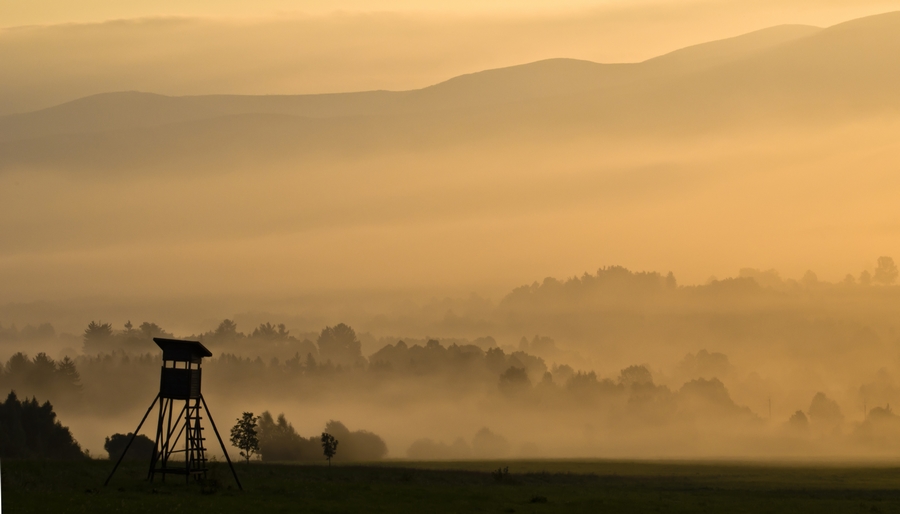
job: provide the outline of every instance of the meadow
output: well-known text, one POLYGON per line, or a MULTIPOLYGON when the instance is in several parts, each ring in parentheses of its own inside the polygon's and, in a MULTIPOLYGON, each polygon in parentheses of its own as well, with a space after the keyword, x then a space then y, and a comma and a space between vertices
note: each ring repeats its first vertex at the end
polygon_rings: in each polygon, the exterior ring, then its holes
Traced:
POLYGON ((2 462, 2 503, 8 512, 26 513, 67 512, 324 512, 489 512, 493 513, 610 512, 858 512, 900 512, 900 467, 890 464, 684 462, 547 460, 537 461, 419 462, 399 461, 375 464, 310 465, 239 463, 237 469, 245 490, 238 490, 225 463, 214 463, 205 486, 171 477, 166 483, 146 481, 145 463, 123 463, 107 488, 102 485, 112 466, 109 461, 91 460, 78 462, 6 461, 2 462))

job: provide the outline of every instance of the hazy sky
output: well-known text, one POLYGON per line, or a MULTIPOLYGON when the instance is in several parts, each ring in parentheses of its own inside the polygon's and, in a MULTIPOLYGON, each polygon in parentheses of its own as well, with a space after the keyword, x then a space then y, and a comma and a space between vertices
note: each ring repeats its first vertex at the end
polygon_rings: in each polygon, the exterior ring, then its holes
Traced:
POLYGON ((174 15, 185 16, 264 17, 289 13, 322 14, 344 11, 369 12, 391 12, 450 13, 459 15, 492 14, 506 16, 521 14, 602 11, 612 16, 637 17, 647 21, 674 21, 679 17, 706 12, 730 13, 735 18, 749 16, 761 20, 766 19, 779 23, 832 23, 839 19, 896 9, 900 2, 888 0, 604 0, 566 0, 549 2, 545 0, 457 0, 453 1, 387 0, 306 0, 266 0, 250 2, 235 0, 212 1, 206 0, 168 0, 146 1, 91 0, 79 2, 62 2, 58 0, 7 0, 0 5, 0 26, 102 21, 107 19, 174 15))
MULTIPOLYGON (((57 176, 10 169, 1 178, 9 234, 0 262, 7 300, 51 298, 62 290, 113 295, 124 290, 162 289, 232 292, 371 287, 457 284, 462 289, 499 291, 549 275, 566 276, 617 263, 634 269, 673 270, 684 283, 701 283, 710 275, 734 274, 741 266, 777 267, 793 278, 812 268, 831 281, 862 270, 879 255, 891 253, 893 232, 878 231, 894 201, 869 197, 846 199, 849 168, 862 150, 874 152, 879 164, 867 173, 891 169, 893 154, 869 141, 882 125, 856 132, 859 144, 830 145, 825 149, 850 161, 846 168, 833 157, 820 163, 823 151, 815 145, 772 145, 770 136, 716 142, 727 150, 716 158, 702 138, 674 150, 657 141, 652 152, 638 139, 621 167, 591 142, 566 150, 547 144, 522 163, 523 148, 469 148, 454 162, 445 150, 408 157, 403 149, 377 160, 331 163, 307 170, 284 169, 263 155, 245 170, 253 175, 229 174, 212 178, 185 165, 176 179, 164 172, 135 176, 111 166, 93 178, 74 174, 62 164, 57 176), (629 174, 650 193, 629 196, 600 179, 603 173, 658 164, 672 166, 675 185, 686 189, 654 193, 655 178, 629 174), (828 190, 848 211, 822 208, 823 195, 806 184, 812 177, 835 176, 828 190), (758 207, 786 190, 796 195, 758 216, 758 207), (203 200, 195 215, 180 211, 177 205, 203 200), (160 197, 173 209, 151 212, 160 197), (551 185, 565 189, 553 199, 551 185)), ((38 1, 1 3, 0 19, 0 34, 0 114, 28 111, 102 92, 137 90, 171 95, 311 93, 423 87, 461 74, 555 57, 571 57, 601 62, 638 61, 689 45, 785 23, 827 26, 869 14, 900 9, 900 2, 767 1, 518 3, 306 2, 91 2, 75 4, 38 1)), ((878 188, 870 194, 892 197, 893 191, 878 188)))

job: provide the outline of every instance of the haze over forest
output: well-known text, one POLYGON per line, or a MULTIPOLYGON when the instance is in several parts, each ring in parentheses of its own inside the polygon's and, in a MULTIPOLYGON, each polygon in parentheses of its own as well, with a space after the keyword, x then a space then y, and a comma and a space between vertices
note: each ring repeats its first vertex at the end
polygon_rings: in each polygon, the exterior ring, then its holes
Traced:
POLYGON ((889 407, 900 402, 897 311, 898 220, 900 96, 900 3, 835 1, 814 9, 799 1, 773 5, 714 2, 567 4, 550 12, 541 6, 416 10, 401 1, 367 13, 351 2, 339 13, 311 3, 305 13, 214 11, 200 3, 129 10, 101 2, 80 18, 53 19, 15 3, 0 22, 0 113, 0 356, 6 364, 0 382, 24 396, 50 399, 78 441, 98 455, 111 425, 126 433, 152 398, 158 362, 152 335, 201 339, 213 352, 204 389, 217 416, 228 421, 246 410, 283 414, 304 438, 334 419, 382 437, 386 456, 415 458, 540 457, 614 457, 885 458, 900 452, 900 420, 889 407))

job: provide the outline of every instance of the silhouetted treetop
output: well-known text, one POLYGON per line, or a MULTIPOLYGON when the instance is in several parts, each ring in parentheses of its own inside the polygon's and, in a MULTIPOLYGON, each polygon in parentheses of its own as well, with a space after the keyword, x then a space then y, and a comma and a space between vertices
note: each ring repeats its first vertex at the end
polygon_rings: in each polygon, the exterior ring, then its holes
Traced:
POLYGON ((372 461, 379 460, 385 457, 387 453, 387 446, 381 437, 371 432, 364 430, 351 431, 340 421, 331 420, 327 423, 324 431, 333 436, 340 442, 341 450, 334 458, 340 461, 372 461))
POLYGON ((501 305, 509 306, 537 301, 543 303, 547 302, 574 301, 614 295, 646 295, 675 289, 676 283, 674 275, 664 276, 657 272, 632 272, 622 266, 611 266, 604 268, 600 268, 595 275, 586 273, 580 277, 573 277, 564 281, 548 277, 541 283, 536 282, 529 286, 522 286, 515 289, 501 301, 501 305))
POLYGON ((10 357, 0 374, 0 386, 8 389, 24 391, 30 394, 56 399, 67 398, 81 391, 82 387, 80 375, 73 361, 68 357, 56 362, 43 352, 38 354, 31 360, 26 354, 19 352, 10 357))
POLYGON ((320 334, 317 340, 320 359, 323 361, 330 361, 336 365, 351 366, 357 365, 363 362, 361 349, 361 345, 354 330, 348 325, 341 323, 332 327, 325 327, 320 334))
POLYGON ((112 338, 113 332, 111 323, 98 323, 92 320, 85 330, 83 335, 84 353, 86 354, 109 353, 115 349, 112 338))
POLYGON ((0 403, 0 458, 71 460, 85 458, 84 454, 67 427, 62 426, 58 420, 51 404, 47 402, 40 404, 33 398, 20 401, 14 392, 10 392, 5 402, 0 403))
POLYGON ((129 448, 128 443, 133 434, 131 433, 125 434, 117 433, 105 438, 104 450, 107 451, 109 460, 116 462, 128 446, 127 454, 125 456, 125 460, 147 462, 151 460, 155 446, 155 442, 142 434, 136 436, 129 448))
POLYGON ((893 259, 888 256, 883 256, 878 258, 876 268, 872 280, 877 283, 884 285, 890 285, 896 282, 898 275, 898 268, 893 259))

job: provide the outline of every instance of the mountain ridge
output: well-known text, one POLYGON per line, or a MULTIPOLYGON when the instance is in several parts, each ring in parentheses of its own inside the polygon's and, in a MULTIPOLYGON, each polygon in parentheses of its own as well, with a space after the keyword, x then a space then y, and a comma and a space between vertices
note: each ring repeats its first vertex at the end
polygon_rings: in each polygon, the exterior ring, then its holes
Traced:
POLYGON ((731 54, 742 55, 804 37, 820 28, 786 25, 764 29, 735 37, 691 46, 640 63, 604 64, 574 59, 558 58, 465 74, 421 89, 402 91, 369 91, 312 95, 226 95, 170 96, 136 91, 100 93, 38 111, 0 116, 0 141, 69 133, 78 133, 155 126, 218 116, 253 112, 288 114, 314 118, 325 117, 396 114, 477 107, 559 95, 572 94, 637 82, 670 72, 672 60, 681 61, 682 73, 715 65, 733 58, 731 54))
POLYGON ((260 157, 291 152, 308 158, 401 149, 412 150, 442 144, 479 144, 527 133, 546 140, 631 134, 714 132, 758 125, 777 126, 786 123, 831 124, 858 117, 900 114, 900 69, 892 64, 900 58, 900 12, 855 20, 825 29, 788 26, 685 49, 644 63, 616 65, 557 59, 461 76, 423 89, 404 92, 381 91, 314 96, 262 97, 228 96, 171 97, 142 93, 123 93, 89 98, 34 113, 30 138, 16 130, 27 117, 0 119, 0 170, 40 167, 91 167, 102 161, 125 167, 138 162, 170 162, 156 154, 195 163, 201 155, 186 155, 194 150, 217 162, 230 152, 257 150, 260 157), (90 110, 93 102, 111 106, 111 99, 142 107, 152 113, 143 119, 128 109, 105 114, 90 110), (512 94, 503 84, 518 83, 522 73, 545 78, 543 82, 528 83, 512 94), (563 69, 570 73, 560 81, 559 74, 531 72, 563 69), (93 125, 83 123, 85 112, 96 114, 93 125), (54 115, 65 109, 75 109, 69 118, 54 115), (678 60, 694 61, 694 65, 677 66, 678 60), (581 77, 571 88, 573 74, 581 77))

